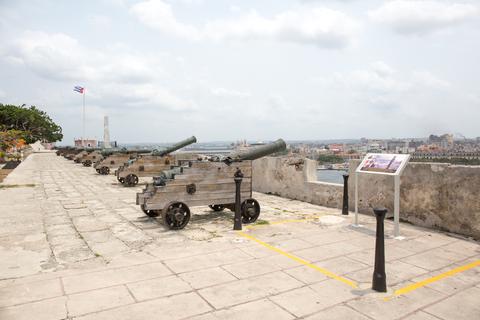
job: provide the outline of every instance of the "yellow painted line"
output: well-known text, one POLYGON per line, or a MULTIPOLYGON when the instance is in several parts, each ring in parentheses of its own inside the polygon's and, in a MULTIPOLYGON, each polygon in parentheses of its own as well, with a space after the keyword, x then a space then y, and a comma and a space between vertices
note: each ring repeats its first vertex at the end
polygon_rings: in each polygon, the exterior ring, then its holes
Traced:
POLYGON ((439 281, 443 279, 468 270, 476 267, 480 266, 480 259, 473 262, 463 266, 458 267, 435 276, 421 281, 407 286, 396 290, 393 295, 394 296, 384 298, 385 302, 386 301, 390 300, 396 296, 403 295, 420 288, 432 283, 439 281))
POLYGON ((299 263, 315 270, 325 275, 330 278, 337 280, 350 286, 357 289, 357 285, 355 282, 337 275, 330 271, 326 269, 317 266, 303 259, 293 255, 258 239, 254 237, 243 232, 238 231, 237 234, 255 242, 273 251, 278 253, 299 263))

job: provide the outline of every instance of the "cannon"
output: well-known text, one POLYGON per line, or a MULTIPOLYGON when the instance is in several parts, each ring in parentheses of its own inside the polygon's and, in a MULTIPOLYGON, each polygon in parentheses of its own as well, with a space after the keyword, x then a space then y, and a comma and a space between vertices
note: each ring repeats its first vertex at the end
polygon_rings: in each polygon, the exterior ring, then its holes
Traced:
POLYGON ((76 163, 80 163, 82 162, 84 157, 90 153, 86 150, 83 150, 81 151, 74 156, 72 160, 76 163))
POLYGON ((70 146, 65 146, 63 147, 57 147, 56 150, 56 154, 57 156, 61 156, 65 154, 71 150, 74 150, 74 148, 70 146))
POLYGON ((214 211, 221 211, 227 208, 234 212, 235 202, 235 187, 234 176, 239 169, 243 175, 243 180, 240 191, 242 200, 241 209, 243 223, 251 223, 256 221, 260 214, 260 206, 257 200, 252 198, 252 161, 261 157, 286 150, 286 143, 281 139, 272 143, 231 154, 224 158, 220 158, 210 161, 190 161, 186 167, 179 166, 165 171, 153 178, 153 182, 148 184, 136 197, 136 202, 147 216, 154 217, 161 216, 164 223, 168 228, 174 230, 183 229, 188 223, 190 219, 190 211, 189 207, 207 205, 214 211))
POLYGON ((152 177, 169 168, 173 165, 180 162, 183 160, 188 160, 188 156, 184 156, 185 159, 180 159, 180 157, 171 155, 169 154, 197 141, 195 135, 160 151, 154 149, 150 154, 141 156, 135 159, 131 159, 117 169, 115 173, 118 181, 122 183, 125 186, 135 186, 138 182, 140 177, 152 177))
POLYGON ((123 148, 121 149, 110 149, 102 151, 102 156, 104 156, 104 159, 96 163, 95 163, 94 167, 99 174, 104 175, 108 175, 113 168, 117 169, 128 161, 132 159, 136 159, 139 154, 150 153, 152 152, 152 150, 140 149, 136 150, 132 149, 127 149, 123 148))
POLYGON ((95 150, 85 155, 81 160, 81 164, 82 162, 83 166, 88 167, 92 166, 92 164, 97 163, 97 162, 102 160, 103 158, 103 156, 99 150, 95 150))

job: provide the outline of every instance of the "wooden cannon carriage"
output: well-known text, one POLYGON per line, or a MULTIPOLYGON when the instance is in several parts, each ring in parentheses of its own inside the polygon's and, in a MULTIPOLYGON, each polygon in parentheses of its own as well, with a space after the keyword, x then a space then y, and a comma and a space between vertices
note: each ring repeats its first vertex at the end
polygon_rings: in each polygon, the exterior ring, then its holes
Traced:
POLYGON ((257 200, 252 198, 252 160, 271 154, 285 150, 287 145, 281 138, 273 143, 257 147, 229 156, 222 160, 212 161, 191 161, 187 167, 178 167, 165 171, 159 176, 153 177, 153 183, 148 184, 142 192, 137 194, 136 202, 145 214, 152 217, 161 216, 165 225, 169 228, 175 230, 182 229, 188 224, 190 217, 190 211, 189 207, 194 206, 208 205, 213 211, 221 211, 226 208, 234 211, 235 201, 235 188, 234 175, 239 169, 243 175, 243 180, 241 184, 241 210, 243 223, 251 223, 257 220, 260 213, 260 206, 257 200))
POLYGON ((96 163, 102 160, 103 158, 103 156, 100 151, 96 150, 89 153, 82 158, 81 163, 84 165, 82 166, 88 167, 92 166, 92 164, 96 163))
POLYGON ((123 165, 127 162, 132 159, 136 159, 140 153, 150 153, 152 150, 137 150, 119 149, 114 150, 105 150, 101 152, 104 157, 101 161, 95 163, 94 167, 99 174, 103 175, 107 175, 113 170, 118 168, 123 165))
POLYGON ((135 159, 131 159, 123 165, 118 168, 115 173, 118 181, 122 183, 125 186, 135 186, 138 182, 140 177, 152 177, 159 174, 163 171, 169 169, 180 161, 179 157, 175 155, 170 155, 170 153, 196 142, 196 138, 193 136, 161 151, 154 150, 151 154, 139 156, 135 159))
POLYGON ((82 163, 83 159, 83 158, 87 156, 89 152, 86 150, 82 150, 82 151, 78 153, 73 157, 73 161, 76 163, 82 163))
POLYGON ((64 158, 69 160, 73 160, 76 155, 82 151, 83 150, 72 148, 71 147, 66 149, 60 150, 57 151, 57 154, 64 157, 64 158))

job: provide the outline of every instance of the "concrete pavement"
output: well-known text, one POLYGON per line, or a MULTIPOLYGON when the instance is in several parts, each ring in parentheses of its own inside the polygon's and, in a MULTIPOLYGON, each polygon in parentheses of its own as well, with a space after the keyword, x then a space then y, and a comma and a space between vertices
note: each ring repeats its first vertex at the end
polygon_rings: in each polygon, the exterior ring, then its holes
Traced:
MULTIPOLYGON (((384 294, 370 291, 374 260, 375 221, 373 217, 361 215, 362 228, 352 227, 353 215, 342 216, 338 210, 258 193, 254 194, 262 208, 259 224, 247 227, 240 233, 232 231, 232 212, 212 212, 208 207, 195 207, 189 224, 183 231, 168 231, 158 220, 145 216, 135 204, 135 195, 143 186, 125 188, 117 184, 114 176, 100 176, 94 171, 50 153, 33 154, 5 179, 0 192, 0 319, 240 319, 403 319, 472 319, 480 317, 480 244, 468 239, 402 224, 401 229, 404 241, 386 237, 386 264, 388 292, 384 294)), ((386 235, 392 234, 393 224, 386 221, 386 235)))

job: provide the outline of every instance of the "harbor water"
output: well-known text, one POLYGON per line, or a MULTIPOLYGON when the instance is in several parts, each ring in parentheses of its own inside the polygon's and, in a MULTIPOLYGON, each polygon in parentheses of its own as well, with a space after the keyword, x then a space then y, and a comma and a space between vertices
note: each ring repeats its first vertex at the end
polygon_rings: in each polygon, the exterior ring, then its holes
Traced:
POLYGON ((343 177, 342 175, 348 171, 340 170, 317 170, 317 180, 322 182, 335 183, 344 185, 343 184, 343 177))

